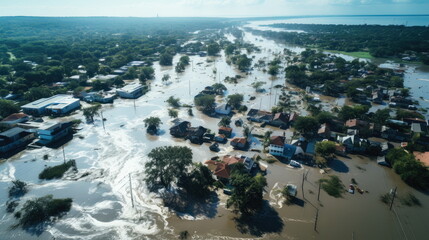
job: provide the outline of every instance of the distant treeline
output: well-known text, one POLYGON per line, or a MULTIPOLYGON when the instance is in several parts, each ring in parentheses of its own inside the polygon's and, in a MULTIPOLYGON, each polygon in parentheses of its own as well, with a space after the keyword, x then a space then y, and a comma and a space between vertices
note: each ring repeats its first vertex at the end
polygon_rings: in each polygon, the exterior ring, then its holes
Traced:
POLYGON ((302 30, 306 33, 288 32, 257 31, 258 33, 276 39, 280 39, 289 43, 311 47, 350 52, 359 51, 368 51, 373 57, 400 57, 404 54, 408 53, 412 55, 412 51, 417 53, 416 57, 426 64, 429 64, 429 27, 419 26, 415 26, 411 27, 395 25, 384 26, 380 25, 334 25, 328 24, 324 25, 320 24, 274 24, 268 26, 290 30, 302 30))

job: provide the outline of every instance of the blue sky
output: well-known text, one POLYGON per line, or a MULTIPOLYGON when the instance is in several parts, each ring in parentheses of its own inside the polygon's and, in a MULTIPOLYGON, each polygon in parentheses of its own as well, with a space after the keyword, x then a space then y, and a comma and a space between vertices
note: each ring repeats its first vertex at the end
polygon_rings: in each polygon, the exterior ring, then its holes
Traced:
POLYGON ((147 17, 154 17, 158 15, 164 17, 178 16, 181 17, 187 16, 206 17, 235 17, 268 16, 309 15, 359 15, 366 14, 370 15, 377 14, 429 14, 429 0, 0 0, 0 16, 124 16, 147 17))

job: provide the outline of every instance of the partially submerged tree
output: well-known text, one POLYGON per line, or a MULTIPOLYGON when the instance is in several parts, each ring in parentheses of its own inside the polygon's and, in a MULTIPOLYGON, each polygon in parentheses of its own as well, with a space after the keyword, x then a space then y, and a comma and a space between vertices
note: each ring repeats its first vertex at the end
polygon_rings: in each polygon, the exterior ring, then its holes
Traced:
POLYGON ((178 116, 178 111, 174 109, 168 109, 168 115, 172 118, 177 118, 178 116))
POLYGON ((9 190, 9 197, 20 197, 24 195, 28 192, 27 183, 24 182, 19 180, 15 180, 13 181, 12 182, 13 185, 12 185, 9 190))
POLYGON ((336 151, 336 143, 332 141, 321 141, 323 142, 318 142, 317 141, 315 150, 317 154, 325 158, 330 158, 336 151))
POLYGON ((173 183, 178 181, 181 177, 186 176, 187 169, 192 163, 192 153, 191 149, 187 147, 171 146, 165 146, 163 147, 159 147, 154 149, 148 154, 149 160, 145 165, 146 176, 145 179, 147 185, 150 190, 156 190, 162 188, 169 188, 173 183))
POLYGON ((94 116, 98 116, 101 108, 102 107, 101 104, 95 104, 90 107, 84 108, 83 110, 83 114, 88 122, 92 123, 93 121, 94 123, 94 116))
POLYGON ((210 192, 210 189, 213 185, 215 181, 210 170, 209 170, 207 166, 198 163, 190 173, 181 177, 178 182, 178 186, 184 188, 188 194, 195 196, 199 198, 204 198, 208 196, 210 192))
POLYGON ((175 108, 179 108, 180 106, 180 98, 175 98, 172 96, 170 96, 166 101, 171 107, 175 108))
POLYGON ((255 90, 257 92, 261 91, 260 88, 262 86, 267 82, 260 81, 256 81, 258 82, 254 82, 251 84, 252 86, 255 90))
POLYGON ((237 109, 240 107, 243 100, 243 96, 244 95, 236 93, 238 94, 236 94, 228 95, 227 99, 229 100, 226 102, 234 108, 237 109))
POLYGON ((158 117, 149 117, 144 120, 145 126, 146 128, 147 126, 147 133, 151 134, 153 135, 157 133, 159 125, 161 124, 161 119, 158 117))
POLYGON ((203 112, 208 113, 212 112, 214 109, 215 100, 215 96, 211 95, 203 95, 195 98, 194 101, 196 106, 201 107, 203 112))
POLYGON ((231 118, 229 117, 221 117, 223 118, 219 121, 218 126, 229 127, 229 126, 231 122, 231 118))
POLYGON ((220 83, 216 83, 212 85, 213 90, 215 91, 217 95, 222 95, 225 93, 223 92, 227 90, 227 89, 225 85, 220 83))

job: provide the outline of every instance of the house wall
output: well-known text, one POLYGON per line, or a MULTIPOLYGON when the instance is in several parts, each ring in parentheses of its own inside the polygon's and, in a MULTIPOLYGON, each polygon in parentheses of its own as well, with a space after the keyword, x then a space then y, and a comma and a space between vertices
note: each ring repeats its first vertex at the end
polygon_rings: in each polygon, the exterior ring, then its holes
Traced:
POLYGON ((269 153, 274 156, 282 156, 283 154, 283 150, 284 150, 283 146, 271 145, 273 144, 269 145, 269 153))
POLYGON ((4 153, 15 149, 20 147, 24 146, 35 137, 34 133, 30 133, 32 134, 28 134, 28 135, 16 140, 9 144, 0 147, 0 152, 4 153))

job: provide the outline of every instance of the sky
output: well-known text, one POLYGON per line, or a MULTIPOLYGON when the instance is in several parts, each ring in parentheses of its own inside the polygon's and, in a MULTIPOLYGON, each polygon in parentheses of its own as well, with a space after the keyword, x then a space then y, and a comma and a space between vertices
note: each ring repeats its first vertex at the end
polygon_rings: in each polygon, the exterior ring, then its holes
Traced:
POLYGON ((342 15, 413 14, 429 14, 429 0, 0 0, 0 16, 100 16, 141 17, 156 17, 157 15, 161 17, 254 17, 277 16, 320 15, 342 15))

